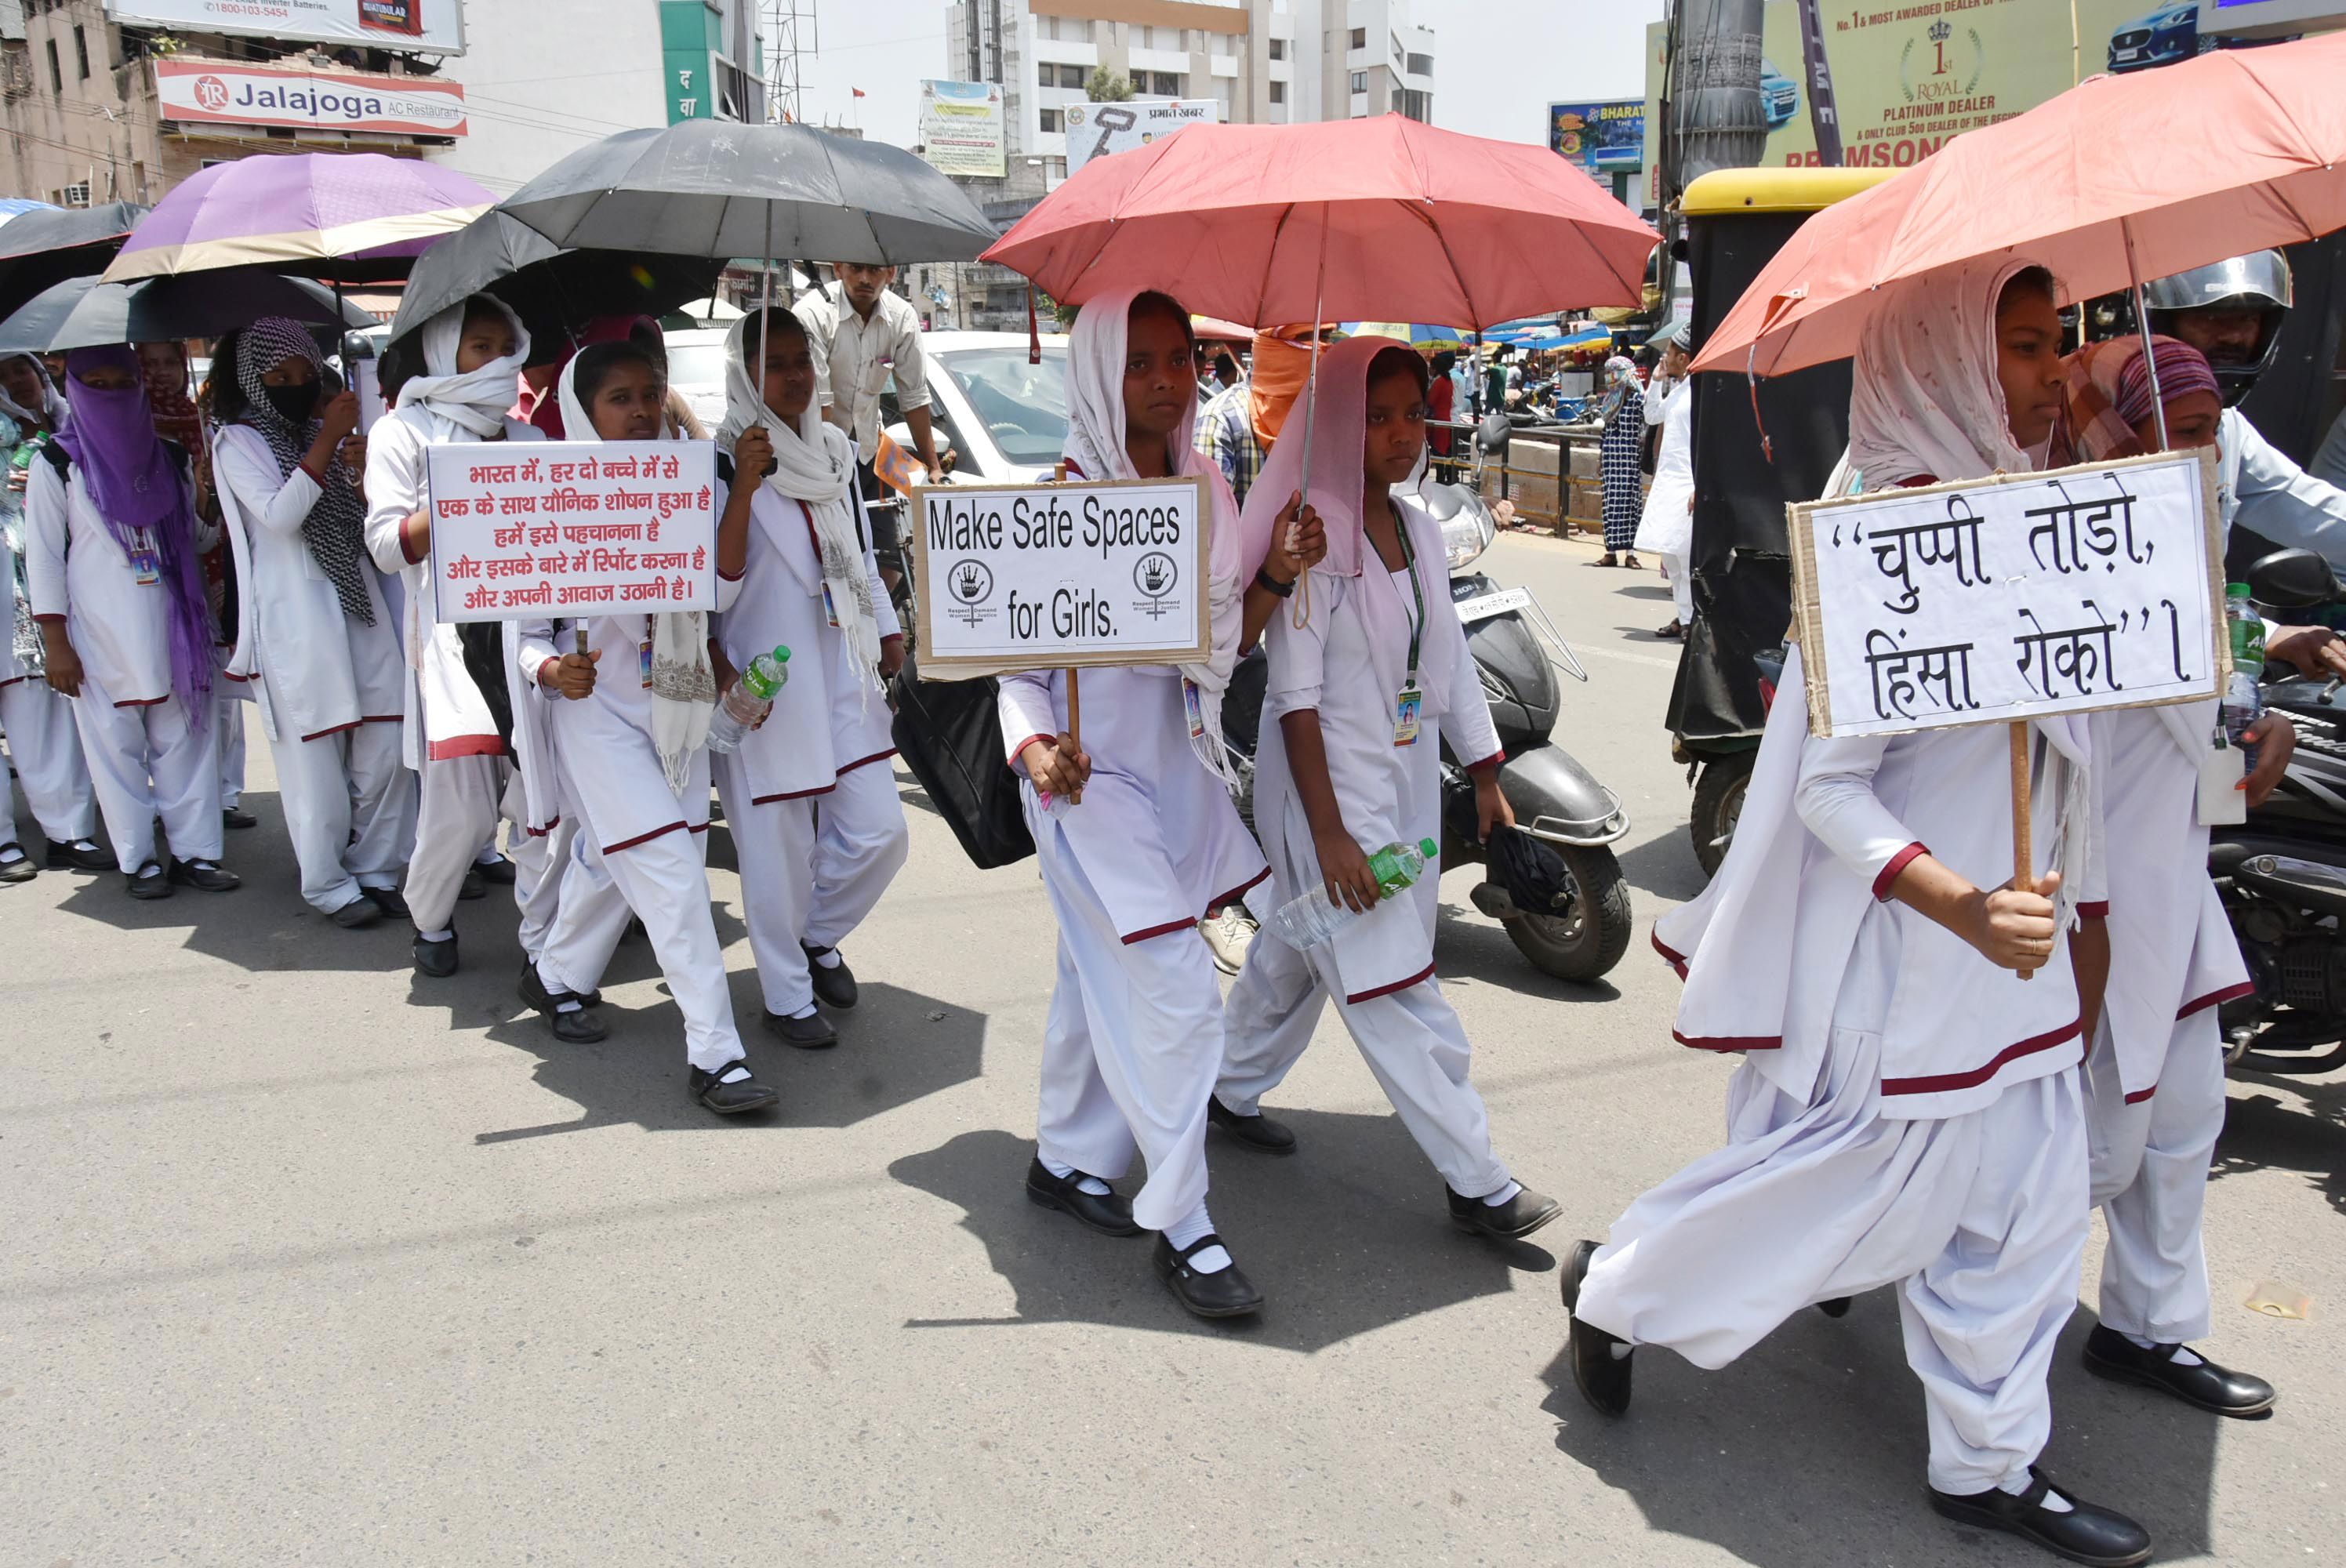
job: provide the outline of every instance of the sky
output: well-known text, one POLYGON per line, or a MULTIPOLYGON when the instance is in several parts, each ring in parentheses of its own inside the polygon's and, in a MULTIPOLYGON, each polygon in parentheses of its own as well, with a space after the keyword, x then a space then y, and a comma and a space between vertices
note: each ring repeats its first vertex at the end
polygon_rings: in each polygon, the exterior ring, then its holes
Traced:
MULTIPOLYGON (((1643 97, 1642 49, 1645 27, 1662 15, 1664 0, 1413 0, 1413 17, 1435 30, 1436 83, 1433 119, 1438 126, 1487 137, 1539 143, 1545 140, 1545 105, 1551 100, 1643 97)), ((805 117, 815 122, 860 126, 872 137, 903 146, 916 140, 918 81, 946 75, 944 0, 812 0, 820 53, 804 62, 805 117)))

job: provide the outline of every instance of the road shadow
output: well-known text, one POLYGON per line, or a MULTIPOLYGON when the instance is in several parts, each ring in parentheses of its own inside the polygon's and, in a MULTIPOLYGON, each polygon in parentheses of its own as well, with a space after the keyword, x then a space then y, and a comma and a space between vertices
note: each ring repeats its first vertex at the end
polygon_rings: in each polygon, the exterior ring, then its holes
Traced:
MULTIPOLYGON (((1496 1243, 1459 1233, 1447 1220, 1442 1185, 1395 1116, 1281 1110, 1303 1150, 1289 1160, 1251 1155, 1209 1134, 1210 1201, 1217 1228, 1268 1302, 1257 1318, 1211 1324, 1188 1315, 1155 1277, 1152 1237, 1111 1239, 1026 1199, 1022 1182, 1034 1153, 1033 1142, 1000 1129, 973 1131, 890 1165, 892 1177, 962 1209, 961 1226, 984 1246, 992 1271, 1011 1286, 1015 1304, 1010 1316, 964 1316, 967 1302, 944 1296, 905 1326, 912 1329, 1068 1322, 1241 1339, 1304 1355, 1426 1312, 1516 1288, 1519 1274, 1552 1272, 1555 1257, 1535 1242, 1496 1243)), ((1137 1170, 1116 1185, 1129 1196, 1140 1184, 1137 1170)), ((937 1272, 931 1280, 941 1290, 952 1276, 937 1272)))
POLYGON ((1616 856, 1633 891, 1682 904, 1700 894, 1708 883, 1694 851, 1691 837, 1682 821, 1665 833, 1636 844, 1615 846, 1616 856))
POLYGON ((2317 1080, 2250 1073, 2235 1076, 2241 1084, 2286 1086, 2301 1103, 2292 1104, 2277 1094, 2262 1092, 2229 1097, 2224 1126, 2217 1145, 2211 1176, 2213 1179, 2272 1169, 2297 1174, 2321 1194, 2335 1214, 2346 1215, 2346 1079, 2317 1080))
MULTIPOLYGON (((1551 1390, 1539 1408, 1556 1420, 1556 1450, 1634 1500, 1653 1529, 1713 1543, 1756 1568, 1943 1562, 2001 1568, 2035 1568, 2052 1560, 2040 1549, 2012 1537, 1956 1525, 1933 1515, 1923 1496, 1928 1445, 1920 1385, 1905 1364, 1894 1288, 1862 1296, 1842 1320, 1804 1308, 1733 1365, 1708 1373, 1662 1349, 1638 1352, 1632 1411, 1617 1420, 1592 1410, 1572 1382, 1561 1303, 1554 1314, 1559 1351, 1542 1376, 1551 1390)), ((2222 1420, 2145 1390, 2106 1382, 2085 1373, 2077 1358, 2096 1317, 2081 1306, 2066 1327, 2052 1370, 2053 1434, 2041 1463, 2066 1491, 2132 1515, 2153 1534, 2157 1562, 2209 1553, 2214 1459, 2222 1420)))
POLYGON ((1651 582, 1633 581, 1620 585, 1614 591, 1617 596, 1668 602, 1672 599, 1672 592, 1668 583, 1657 577, 1651 582))
POLYGON ((737 972, 730 977, 734 1009, 751 1070, 781 1093, 781 1105, 770 1115, 718 1118, 688 1096, 682 1021, 670 1000, 632 1009, 607 998, 600 1010, 611 1033, 593 1045, 557 1042, 544 1021, 522 1008, 512 988, 518 964, 507 980, 487 1037, 534 1056, 536 1084, 580 1106, 578 1116, 546 1124, 481 1132, 474 1142, 487 1145, 614 1125, 636 1125, 648 1132, 725 1128, 746 1131, 848 1126, 976 1078, 982 1071, 986 1014, 892 985, 865 982, 857 1008, 831 1016, 842 1043, 831 1050, 810 1052, 785 1046, 760 1028, 762 1008, 755 972, 737 972))
MULTIPOLYGON (((1575 1004, 1601 1003, 1617 999, 1619 993, 1607 978, 1586 983, 1564 980, 1541 972, 1517 949, 1503 924, 1470 908, 1445 901, 1438 905, 1434 953, 1437 972, 1444 982, 1465 981, 1487 984, 1520 994, 1575 1004)), ((1633 956, 1637 943, 1633 938, 1630 951, 1633 956)))

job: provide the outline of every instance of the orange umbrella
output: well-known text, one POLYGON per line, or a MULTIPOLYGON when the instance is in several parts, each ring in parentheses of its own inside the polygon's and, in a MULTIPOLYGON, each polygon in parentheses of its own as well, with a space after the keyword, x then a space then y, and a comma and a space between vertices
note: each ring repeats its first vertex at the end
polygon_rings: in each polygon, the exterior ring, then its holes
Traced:
POLYGON ((2016 117, 1958 136, 1923 163, 1820 212, 1804 223, 1707 337, 1693 370, 1780 373, 1851 355, 1876 289, 1954 263, 2014 251, 2049 266, 2069 301, 2257 249, 2314 239, 2346 223, 2346 32, 2268 47, 2212 53, 2176 66, 2119 76, 2096 76, 2016 117))

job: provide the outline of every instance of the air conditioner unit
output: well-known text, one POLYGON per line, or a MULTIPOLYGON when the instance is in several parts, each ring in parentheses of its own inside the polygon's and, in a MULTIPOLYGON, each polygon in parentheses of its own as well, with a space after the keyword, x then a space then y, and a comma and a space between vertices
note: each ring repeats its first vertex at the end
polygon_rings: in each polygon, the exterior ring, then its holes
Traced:
POLYGON ((91 187, 87 181, 63 187, 56 192, 56 205, 66 208, 86 209, 91 205, 91 187))

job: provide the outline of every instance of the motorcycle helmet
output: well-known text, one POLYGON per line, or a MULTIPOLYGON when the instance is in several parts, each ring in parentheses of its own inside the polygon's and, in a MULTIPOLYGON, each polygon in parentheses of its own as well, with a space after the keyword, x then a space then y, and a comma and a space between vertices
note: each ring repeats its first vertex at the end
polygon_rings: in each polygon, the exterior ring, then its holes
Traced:
POLYGON ((2243 399, 2275 357, 2283 321, 2293 302, 2292 279, 2287 261, 2279 249, 2265 249, 2151 280, 2144 286, 2144 303, 2155 332, 2184 339, 2207 351, 2228 408, 2243 399), (2256 331, 2252 343, 2240 337, 2209 350, 2188 327, 2178 331, 2179 318, 2199 312, 2233 317, 2255 317, 2256 331))

